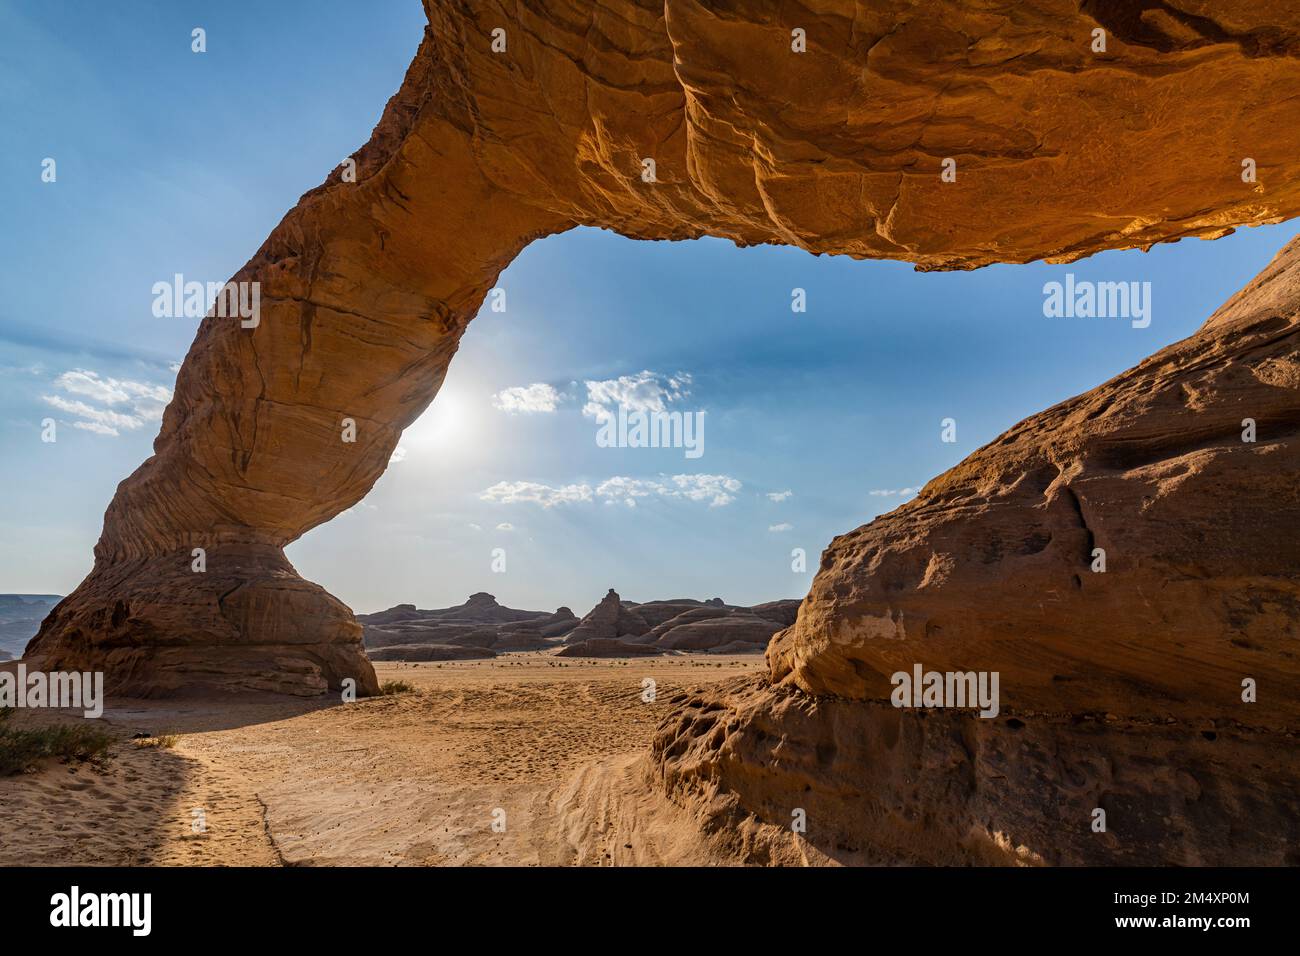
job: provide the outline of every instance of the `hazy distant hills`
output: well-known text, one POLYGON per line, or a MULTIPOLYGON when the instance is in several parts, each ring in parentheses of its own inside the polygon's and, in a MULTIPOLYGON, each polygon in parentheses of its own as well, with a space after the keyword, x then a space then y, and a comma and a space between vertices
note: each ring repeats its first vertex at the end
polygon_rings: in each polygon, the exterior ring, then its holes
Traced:
MULTIPOLYGON (((538 650, 556 647, 563 656, 633 656, 688 651, 719 653, 762 652, 772 633, 794 622, 799 600, 776 601, 750 608, 727 605, 717 598, 707 601, 680 598, 641 604, 621 600, 613 590, 582 620, 565 606, 554 612, 516 610, 499 605, 492 595, 480 592, 458 607, 421 611, 413 605, 401 605, 379 613, 356 615, 365 628, 365 643, 372 660, 458 659, 464 657, 491 657, 503 650, 538 650)), ((0 660, 20 657, 47 614, 63 597, 51 594, 0 594, 0 660)))
POLYGON ((761 653, 774 633, 794 623, 800 601, 784 599, 750 607, 727 605, 719 597, 704 601, 682 598, 641 603, 623 601, 613 589, 581 620, 566 606, 553 612, 517 610, 500 605, 493 595, 479 591, 461 605, 425 611, 407 603, 377 613, 357 615, 364 628, 366 651, 372 660, 430 661, 494 657, 502 651, 554 650, 558 656, 587 657, 626 657, 691 652, 722 654, 761 653))
POLYGON ((44 617, 62 599, 62 595, 38 594, 0 594, 0 660, 20 657, 27 643, 37 632, 44 617))

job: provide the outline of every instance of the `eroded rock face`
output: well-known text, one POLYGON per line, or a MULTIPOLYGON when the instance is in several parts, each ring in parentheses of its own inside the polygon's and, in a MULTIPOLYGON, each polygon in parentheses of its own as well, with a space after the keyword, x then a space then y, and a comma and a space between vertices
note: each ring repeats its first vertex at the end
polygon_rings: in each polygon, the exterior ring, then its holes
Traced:
POLYGON ((890 674, 918 658, 938 670, 959 669, 972 658, 1004 675, 1004 700, 1022 709, 1105 710, 1130 716, 1224 717, 1266 727, 1300 726, 1300 661, 1285 651, 1300 635, 1300 538, 1283 530, 1300 526, 1300 450, 1294 442, 1300 423, 1300 241, 1292 241, 1250 285, 1216 312, 1196 335, 1169 347, 1103 385, 1022 422, 923 488, 917 498, 877 521, 833 540, 796 622, 771 647, 773 677, 813 693, 856 698, 880 697, 890 674), (1241 680, 1262 674, 1275 692, 1270 706, 1241 708, 1241 680))
POLYGON ((854 701, 809 695, 784 685, 742 679, 717 689, 682 695, 652 744, 652 782, 690 810, 718 851, 745 863, 876 865, 1300 865, 1296 738, 1229 723, 1127 720, 1099 713, 1004 714, 990 721, 951 711, 901 711, 880 700, 854 701), (1098 807, 1106 812, 1106 833, 1091 829, 1098 807), (792 835, 796 811, 801 811, 806 833, 792 835))
POLYGON ((114 694, 145 697, 221 691, 270 691, 311 697, 342 686, 344 678, 356 679, 358 692, 377 691, 373 669, 357 666, 362 629, 348 608, 317 585, 301 579, 279 548, 246 544, 209 550, 207 572, 193 572, 190 552, 180 550, 102 565, 52 611, 25 654, 52 670, 103 670, 114 694))
MULTIPOLYGON (((1300 211, 1300 133, 1287 95, 1300 79, 1300 11, 1288 3, 1176 0, 1135 12, 1123 4, 1009 3, 1002 11, 967 3, 803 4, 790 16, 759 3, 623 2, 597 4, 426 3, 430 26, 402 85, 351 169, 340 168, 294 207, 234 280, 260 283, 262 309, 255 329, 230 319, 206 318, 182 367, 152 457, 121 484, 107 512, 91 575, 47 619, 26 653, 50 668, 104 668, 110 691, 150 693, 265 686, 309 694, 354 678, 365 692, 376 687, 352 614, 324 591, 300 580, 283 557, 283 546, 362 499, 381 474, 402 432, 436 395, 465 327, 507 263, 532 240, 585 223, 644 238, 727 237, 741 244, 778 241, 815 251, 907 260, 929 270, 1082 255, 1287 218, 1300 211), (206 552, 206 572, 188 570, 196 547, 206 552), (794 29, 805 31, 807 52, 791 51, 794 29), (955 182, 939 178, 947 158, 955 159, 955 182), (1097 27, 1106 30, 1106 52, 1092 50, 1097 27), (505 30, 506 50, 491 49, 496 28, 505 30), (1252 183, 1240 175, 1247 157, 1258 173, 1252 183)), ((845 655, 829 649, 825 659, 801 638, 774 656, 774 665, 811 689, 839 686, 845 655)), ((1214 517, 1221 536, 1249 552, 1241 510, 1214 517)), ((815 593, 800 633, 818 642, 824 597, 815 593)), ((985 494, 958 475, 947 494, 985 494)), ((1170 442, 1193 435, 1173 421, 1170 442)), ((1046 486, 1009 510, 1042 500, 1046 486)))
POLYGON ((623 603, 618 593, 611 587, 606 595, 564 638, 565 645, 577 645, 592 641, 611 641, 633 638, 646 634, 651 627, 641 616, 634 605, 623 603))
POLYGON ((832 542, 794 624, 771 641, 768 677, 682 700, 654 742, 658 783, 699 812, 708 830, 730 834, 739 856, 761 860, 792 853, 788 822, 796 807, 808 813, 807 843, 826 859, 848 861, 1296 865, 1300 826, 1300 657, 1300 492, 1300 240, 1293 240, 1251 284, 1217 311, 1197 333, 1095 389, 1026 420, 927 485, 915 500, 832 542), (891 674, 924 670, 1000 672, 1000 713, 990 720, 968 711, 897 709, 890 704, 891 674), (1105 834, 1091 830, 1097 808, 1107 813, 1105 834), (1095 570, 1097 548, 1105 552, 1105 572, 1095 570), (1255 684, 1258 699, 1246 701, 1245 681, 1255 684))

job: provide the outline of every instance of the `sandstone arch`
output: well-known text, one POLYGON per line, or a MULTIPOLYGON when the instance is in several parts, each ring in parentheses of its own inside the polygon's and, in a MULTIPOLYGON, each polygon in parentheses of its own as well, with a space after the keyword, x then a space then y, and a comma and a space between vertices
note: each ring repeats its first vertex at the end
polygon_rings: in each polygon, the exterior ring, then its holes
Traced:
MULTIPOLYGON (((282 547, 362 498, 382 472, 401 431, 433 400, 464 329, 503 267, 531 240, 585 223, 643 238, 718 236, 948 269, 1079 256, 1290 218, 1300 212, 1300 136, 1291 93, 1300 86, 1300 15, 1291 4, 1173 0, 1134 8, 1114 3, 838 3, 762 4, 632 0, 534 5, 427 1, 428 29, 404 81, 357 160, 355 183, 335 172, 293 208, 235 279, 262 283, 262 321, 251 331, 230 320, 206 318, 184 363, 152 457, 118 487, 87 580, 52 613, 27 651, 50 667, 103 667, 115 692, 166 693, 214 687, 316 693, 351 676, 374 689, 350 610, 293 572, 282 547), (338 440, 342 417, 359 424, 356 445, 338 440), (191 548, 207 549, 207 573, 190 572, 191 548), (806 29, 808 53, 790 51, 791 28, 806 29), (939 182, 942 159, 956 159, 956 182, 939 182), (491 52, 491 30, 506 29, 506 52, 491 52), (1240 161, 1254 159, 1258 180, 1243 183, 1240 161), (1107 30, 1107 52, 1090 49, 1095 28, 1107 30), (645 157, 655 159, 657 183, 640 179, 645 157)), ((752 733, 830 693, 845 701, 799 720, 890 723, 849 702, 875 697, 895 654, 878 655, 880 628, 947 661, 990 635, 953 627, 963 601, 995 602, 1020 572, 1037 587, 1066 588, 1083 539, 1104 533, 1169 574, 1178 562, 1125 530, 1127 476, 1203 452, 1220 479, 1272 503, 1274 522, 1294 521, 1295 335, 1295 283, 1286 257, 1248 298, 1228 307, 1201 333, 1097 391, 1032 419, 929 485, 917 502, 831 544, 798 622, 770 652, 773 685, 738 689, 725 739, 684 717, 659 743, 659 774, 681 799, 759 819, 783 783, 759 794, 739 767, 764 756, 752 733), (1271 428, 1270 460, 1224 451, 1221 430, 1247 405, 1271 428)), ((1086 660, 1096 626, 1135 606, 1147 627, 1198 626, 1182 679, 1150 680, 1171 646, 1111 641, 1126 652, 1096 668, 1107 709, 1127 719, 1207 718, 1188 696, 1241 663, 1273 667, 1285 693, 1296 690, 1296 670, 1278 644, 1295 638, 1295 548, 1280 548, 1264 510, 1250 506, 1195 510, 1205 468, 1171 498, 1169 522, 1233 544, 1165 589, 1131 574, 1098 605, 1070 596, 1078 626, 1057 625, 1035 637, 987 641, 1023 680, 1017 706, 1078 711, 1088 694, 1053 669, 1086 660), (1235 606, 1227 599, 1237 566, 1266 583, 1267 596, 1235 606), (1238 621, 1245 644, 1223 656, 1213 628, 1238 621)), ((1026 611, 975 616, 1000 633, 1045 627, 1042 617, 1026 611)), ((1262 733, 1294 726, 1293 704, 1255 711, 1262 733)), ((845 839, 872 839, 840 820, 845 839)), ((1221 694, 1210 716, 1231 713, 1221 694)))

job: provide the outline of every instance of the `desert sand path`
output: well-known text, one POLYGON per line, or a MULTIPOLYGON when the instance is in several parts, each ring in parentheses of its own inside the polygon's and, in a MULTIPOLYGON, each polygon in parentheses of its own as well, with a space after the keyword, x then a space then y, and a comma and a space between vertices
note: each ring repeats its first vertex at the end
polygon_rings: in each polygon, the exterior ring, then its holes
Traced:
POLYGON ((673 693, 761 668, 762 657, 693 657, 592 661, 520 653, 488 661, 376 665, 381 680, 405 680, 416 691, 344 705, 305 704, 294 700, 113 702, 104 718, 120 739, 106 770, 52 764, 33 774, 0 779, 0 863, 223 865, 587 865, 710 863, 693 829, 677 809, 640 786, 641 760, 673 693), (140 747, 129 738, 138 733, 177 735, 172 748, 140 747), (655 701, 643 700, 645 678, 655 680, 655 701))

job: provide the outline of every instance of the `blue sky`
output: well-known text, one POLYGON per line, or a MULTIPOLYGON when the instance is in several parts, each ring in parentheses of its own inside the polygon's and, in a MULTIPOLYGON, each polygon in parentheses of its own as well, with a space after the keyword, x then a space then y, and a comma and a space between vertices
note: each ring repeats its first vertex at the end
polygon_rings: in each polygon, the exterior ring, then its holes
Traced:
MULTIPOLYGON (((828 540, 906 501, 909 492, 1024 417, 1093 386, 1194 330, 1300 229, 1294 221, 1209 242, 1192 241, 1100 256, 1069 266, 998 266, 971 273, 919 274, 904 264, 817 257, 783 248, 737 249, 727 242, 647 243, 585 228, 535 243, 502 276, 508 310, 482 312, 467 334, 438 401, 403 437, 401 455, 363 503, 288 548, 298 569, 362 612, 405 601, 441 607, 482 589, 515 606, 586 610, 611 586, 630 599, 716 595, 738 604, 803 595, 828 540), (676 382, 665 409, 705 413, 704 456, 688 460, 681 449, 600 448, 589 397, 624 390, 651 401, 676 382), (1152 323, 1138 330, 1122 319, 1044 318, 1042 285, 1069 272, 1082 280, 1151 282, 1152 323), (808 552, 808 574, 790 570, 793 548, 808 552), (806 289, 807 313, 791 312, 791 289, 806 289), (945 417, 957 420, 957 442, 939 440, 945 417), (506 407, 525 387, 532 412, 506 407), (495 547, 506 552, 505 573, 490 570, 495 547)), ((6 118, 6 148, 0 152, 0 281, 0 479, 7 490, 0 518, 0 592, 67 592, 84 576, 113 489, 150 453, 160 411, 197 322, 153 317, 151 286, 178 273, 221 281, 238 270, 297 198, 365 140, 414 52, 423 27, 419 3, 275 5, 251 13, 240 3, 12 4, 0 9, 0 105, 6 118), (208 53, 190 52, 190 30, 207 29, 208 53), (40 442, 41 420, 60 421, 58 442, 40 442), (40 182, 45 157, 57 161, 57 182, 40 182)))

